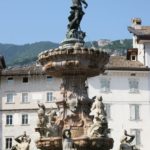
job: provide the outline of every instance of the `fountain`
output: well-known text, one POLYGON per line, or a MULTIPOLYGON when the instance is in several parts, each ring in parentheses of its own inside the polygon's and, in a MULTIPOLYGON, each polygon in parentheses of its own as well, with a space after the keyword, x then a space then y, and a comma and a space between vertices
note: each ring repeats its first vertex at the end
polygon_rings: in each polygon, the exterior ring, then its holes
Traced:
POLYGON ((88 48, 84 46, 84 39, 86 34, 82 31, 80 27, 80 23, 84 14, 83 5, 84 5, 86 9, 88 5, 85 0, 72 0, 73 3, 71 7, 70 15, 68 18, 69 21, 67 34, 65 39, 58 48, 45 51, 39 54, 38 59, 39 63, 43 66, 43 70, 49 75, 62 78, 62 82, 60 87, 60 91, 56 95, 56 99, 55 101, 59 111, 51 110, 47 113, 44 104, 39 104, 38 118, 39 119, 36 130, 40 135, 40 139, 36 141, 36 145, 38 149, 45 150, 64 150, 66 145, 70 145, 67 149, 88 150, 110 150, 113 146, 113 139, 108 137, 109 130, 104 105, 102 101, 102 97, 98 95, 91 99, 88 98, 86 81, 88 77, 96 76, 104 72, 104 66, 108 63, 109 59, 109 55, 105 52, 100 51, 92 48, 88 48), (66 144, 67 141, 70 144, 66 144), (71 145, 75 145, 72 148, 71 145))

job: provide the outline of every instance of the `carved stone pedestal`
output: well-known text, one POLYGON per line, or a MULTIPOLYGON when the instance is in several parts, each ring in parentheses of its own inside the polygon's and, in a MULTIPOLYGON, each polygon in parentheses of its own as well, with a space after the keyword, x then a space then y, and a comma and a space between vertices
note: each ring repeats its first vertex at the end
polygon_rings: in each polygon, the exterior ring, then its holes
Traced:
MULTIPOLYGON (((71 137, 76 150, 110 150, 113 146, 113 139, 108 137, 108 125, 104 108, 102 101, 102 97, 96 97, 92 100, 88 98, 86 81, 88 77, 95 76, 104 71, 104 65, 109 61, 109 56, 107 53, 92 49, 81 46, 73 46, 64 46, 59 48, 46 51, 39 54, 39 61, 43 67, 43 70, 49 75, 62 78, 62 83, 60 88, 60 92, 56 93, 56 103, 58 107, 58 111, 57 116, 54 117, 53 122, 48 122, 51 124, 51 128, 56 127, 58 132, 55 136, 52 134, 47 135, 47 133, 45 137, 42 136, 36 143, 38 149, 45 150, 62 150, 63 136, 63 131, 67 129, 71 132, 71 137)), ((45 130, 37 129, 38 133, 40 131, 47 131, 45 130)))

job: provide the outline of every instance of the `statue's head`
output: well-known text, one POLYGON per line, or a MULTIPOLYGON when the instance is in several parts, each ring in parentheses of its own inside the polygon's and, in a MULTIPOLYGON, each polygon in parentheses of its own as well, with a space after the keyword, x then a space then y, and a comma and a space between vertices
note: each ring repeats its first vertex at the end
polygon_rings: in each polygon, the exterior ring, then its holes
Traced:
POLYGON ((102 101, 103 100, 102 96, 98 95, 97 95, 95 99, 99 101, 102 101))
POLYGON ((27 137, 25 136, 22 137, 22 142, 27 142, 27 137))

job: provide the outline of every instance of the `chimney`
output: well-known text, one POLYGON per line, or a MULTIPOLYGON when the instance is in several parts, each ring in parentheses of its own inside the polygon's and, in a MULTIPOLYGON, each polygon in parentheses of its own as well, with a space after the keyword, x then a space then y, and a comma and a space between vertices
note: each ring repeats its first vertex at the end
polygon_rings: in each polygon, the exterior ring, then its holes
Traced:
POLYGON ((132 27, 136 29, 141 29, 142 20, 139 18, 133 18, 132 21, 132 27))

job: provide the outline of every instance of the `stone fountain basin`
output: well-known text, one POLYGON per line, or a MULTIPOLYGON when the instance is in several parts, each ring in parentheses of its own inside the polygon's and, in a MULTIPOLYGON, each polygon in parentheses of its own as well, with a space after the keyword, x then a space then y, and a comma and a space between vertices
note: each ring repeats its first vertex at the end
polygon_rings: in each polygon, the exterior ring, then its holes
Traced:
POLYGON ((39 54, 38 59, 38 60, 43 67, 43 69, 45 72, 54 76, 73 75, 80 74, 90 76, 94 76, 99 74, 99 73, 104 71, 104 66, 108 63, 109 59, 109 55, 105 52, 97 50, 91 48, 79 47, 69 47, 67 48, 63 48, 51 49, 47 51, 45 51, 39 54))
MULTIPOLYGON (((79 137, 77 138, 72 138, 73 141, 75 145, 76 149, 77 150, 108 150, 113 148, 113 142, 114 142, 112 138, 104 137, 97 137, 93 138, 85 137, 79 137)), ((43 138, 37 141, 36 144, 37 148, 38 148, 42 150, 62 150, 62 138, 60 137, 52 137, 48 138, 43 138)))

